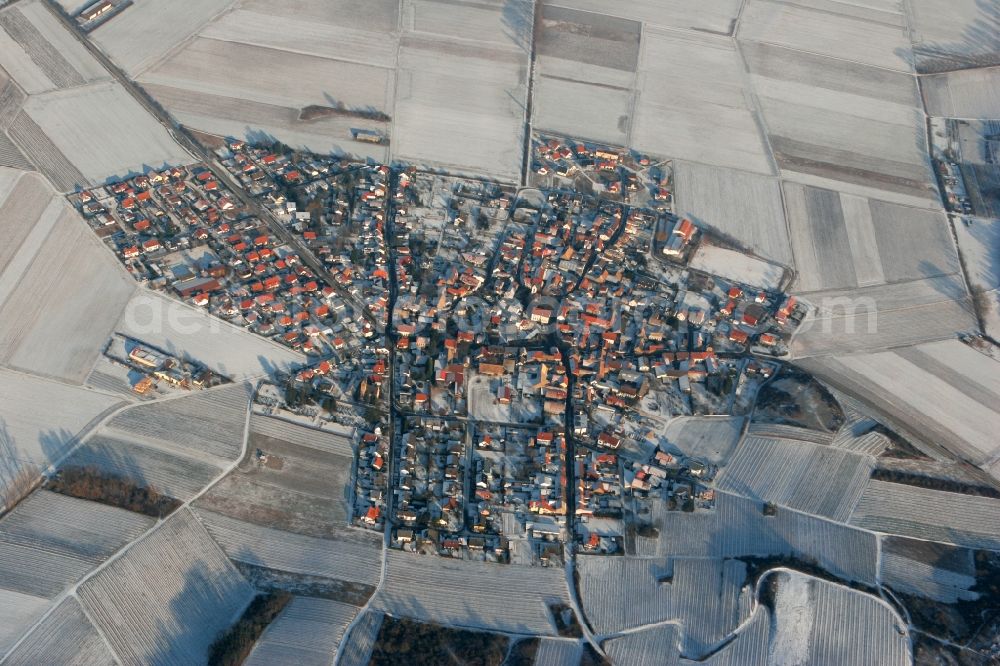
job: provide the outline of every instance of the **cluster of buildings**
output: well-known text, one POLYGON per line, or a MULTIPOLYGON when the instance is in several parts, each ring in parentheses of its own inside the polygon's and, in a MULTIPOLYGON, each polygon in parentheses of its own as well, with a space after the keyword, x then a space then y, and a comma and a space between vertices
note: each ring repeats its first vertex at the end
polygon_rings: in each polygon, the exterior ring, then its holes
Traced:
POLYGON ((209 388, 229 381, 198 363, 181 359, 140 341, 116 333, 109 342, 104 352, 104 356, 117 366, 123 369, 130 389, 140 396, 149 396, 170 392, 174 390, 191 390, 209 388))
POLYGON ((250 214, 204 164, 147 173, 107 186, 87 190, 72 196, 86 219, 113 250, 136 279, 225 320, 304 353, 319 356, 332 350, 346 322, 337 320, 344 307, 329 284, 303 263, 297 249, 279 240, 262 220, 250 214))
POLYGON ((539 136, 533 143, 533 184, 546 189, 568 189, 659 211, 667 211, 672 201, 672 169, 669 161, 655 162, 648 156, 620 148, 550 136, 539 136))
POLYGON ((670 212, 669 167, 623 151, 546 140, 536 145, 537 164, 560 165, 553 177, 590 178, 595 186, 515 192, 496 184, 231 142, 219 153, 222 164, 265 208, 266 223, 251 215, 202 164, 155 172, 77 195, 76 205, 137 278, 207 311, 311 355, 309 363, 282 378, 272 401, 283 410, 351 414, 361 419, 354 487, 354 523, 373 530, 388 529, 394 547, 455 557, 537 564, 561 562, 565 542, 595 553, 619 553, 633 502, 661 495, 677 510, 711 510, 713 469, 653 437, 674 414, 745 414, 804 313, 793 297, 687 269, 682 258, 699 230, 670 212))

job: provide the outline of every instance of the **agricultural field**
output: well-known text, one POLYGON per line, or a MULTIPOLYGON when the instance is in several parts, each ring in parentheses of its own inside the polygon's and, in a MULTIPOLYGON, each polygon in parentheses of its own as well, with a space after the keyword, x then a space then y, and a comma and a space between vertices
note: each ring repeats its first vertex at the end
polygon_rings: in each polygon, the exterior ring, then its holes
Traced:
POLYGON ((797 572, 780 571, 770 574, 767 584, 773 586, 774 602, 773 620, 775 628, 772 634, 769 654, 771 663, 793 664, 806 663, 818 666, 838 666, 842 664, 867 664, 902 665, 911 663, 909 632, 902 620, 888 604, 876 597, 797 572))
POLYGON ((541 638, 535 656, 535 664, 544 664, 554 666, 579 666, 584 644, 578 641, 550 638, 541 638))
POLYGON ((896 7, 888 11, 846 3, 819 8, 812 2, 781 3, 771 0, 752 0, 742 13, 738 35, 739 41, 768 43, 877 67, 905 72, 911 71, 910 58, 910 45, 906 34, 904 17, 896 7))
POLYGON ((1000 526, 995 519, 1000 507, 1000 500, 989 498, 934 490, 872 479, 854 508, 849 521, 851 525, 883 533, 974 548, 1000 550, 1000 526))
POLYGON ((385 585, 372 601, 372 607, 392 615, 465 628, 548 636, 556 636, 556 627, 547 605, 554 603, 568 604, 568 594, 564 570, 560 568, 520 567, 514 576, 510 566, 417 555, 387 550, 388 565, 385 585))
POLYGON ((88 184, 86 178, 68 159, 23 108, 12 119, 7 129, 7 136, 22 155, 32 163, 61 192, 69 192, 88 184))
MULTIPOLYGON (((190 162, 191 158, 153 117, 118 84, 109 82, 29 97, 24 107, 25 112, 57 149, 87 180, 82 185, 103 182, 107 179, 190 162)), ((30 160, 35 155, 29 146, 22 146, 30 160)))
POLYGON ((543 75, 537 78, 534 88, 533 124, 538 130, 571 136, 580 139, 615 145, 628 145, 630 123, 633 101, 633 93, 630 89, 605 86, 543 75))
POLYGON ((859 288, 957 274, 960 268, 947 219, 943 213, 863 198, 830 190, 786 183, 784 189, 795 262, 799 272, 794 289, 803 293, 826 290, 859 288))
POLYGON ((253 590, 189 511, 183 509, 169 518, 147 537, 135 543, 127 552, 80 586, 77 596, 122 663, 198 663, 204 660, 208 648, 218 633, 237 619, 254 595, 253 590))
POLYGON ((97 503, 39 490, 31 495, 0 521, 0 587, 6 590, 42 598, 54 598, 67 587, 75 583, 114 553, 149 529, 156 521, 145 516, 97 503))
POLYGON ((720 232, 761 257, 785 266, 794 265, 782 205, 782 194, 777 179, 734 169, 707 166, 683 161, 674 161, 675 204, 677 212, 695 222, 698 226, 720 232))
POLYGON ((768 664, 769 639, 771 624, 769 611, 763 605, 758 605, 748 620, 738 628, 733 639, 705 660, 693 661, 683 658, 677 663, 682 666, 764 666, 768 664))
POLYGON ((620 637, 607 640, 601 645, 613 664, 628 664, 636 666, 677 666, 679 659, 680 632, 677 625, 666 624, 633 632, 620 637))
POLYGON ((973 550, 900 537, 882 537, 881 579, 884 584, 896 591, 931 599, 945 603, 954 603, 959 600, 971 600, 977 598, 978 594, 970 591, 977 583, 973 550))
POLYGON ((40 246, 48 236, 60 215, 69 209, 64 203, 55 198, 55 194, 47 182, 37 174, 5 169, 0 174, 0 190, 3 196, 0 206, 0 232, 7 241, 0 250, 0 306, 9 297, 36 254, 40 246))
POLYGON ((35 478, 50 465, 62 458, 85 431, 123 403, 117 397, 19 373, 0 370, 0 395, 4 396, 4 413, 0 420, 0 491, 5 495, 24 478, 35 478), (47 404, 48 409, 44 411, 38 409, 39 404, 47 404))
POLYGON ((584 11, 604 14, 663 27, 686 29, 723 34, 732 33, 733 24, 739 12, 740 4, 738 0, 724 0, 706 5, 689 3, 684 0, 637 0, 627 3, 610 5, 600 0, 547 0, 546 4, 552 4, 584 11))
POLYGON ((10 654, 3 663, 10 666, 33 666, 39 664, 63 664, 67 666, 112 666, 117 663, 108 646, 86 616, 77 599, 71 596, 63 600, 48 616, 32 629, 31 633, 10 654))
POLYGON ((740 283, 753 285, 772 291, 780 290, 786 271, 783 267, 737 251, 704 242, 698 248, 689 265, 693 269, 720 276, 740 283))
POLYGON ((975 330, 976 322, 966 287, 960 275, 948 275, 900 283, 848 290, 836 290, 810 293, 804 298, 815 307, 794 335, 791 346, 792 356, 805 363, 809 358, 870 352, 930 342, 953 339, 956 332, 975 330))
POLYGON ((739 597, 746 578, 746 564, 737 560, 693 559, 654 560, 582 555, 577 557, 583 610, 597 635, 604 635, 643 625, 675 620, 681 626, 680 637, 681 653, 698 658, 708 653, 714 645, 736 628, 740 624, 739 597))
POLYGON ((150 69, 142 79, 142 86, 184 125, 209 134, 255 139, 276 138, 291 146, 304 147, 319 153, 342 153, 388 162, 388 146, 355 141, 351 129, 369 129, 389 136, 394 94, 396 55, 398 44, 399 3, 393 0, 304 3, 299 0, 244 0, 212 21, 207 20, 195 39, 150 69), (302 111, 311 106, 326 110, 318 115, 302 116, 302 111), (371 114, 372 110, 387 114, 383 119, 371 114), (245 62, 254 62, 259 65, 248 69, 245 62), (341 112, 334 108, 338 102, 345 106, 341 112))
POLYGON ((10 649, 44 614, 49 608, 51 603, 48 599, 0 588, 0 657, 10 649))
POLYGON ((718 491, 714 511, 688 513, 665 510, 665 503, 655 503, 650 523, 659 531, 656 537, 636 537, 637 554, 644 557, 686 557, 711 558, 763 557, 787 555, 814 561, 832 574, 845 579, 874 584, 877 564, 877 537, 873 533, 780 507, 774 516, 764 516, 763 502, 718 491))
POLYGON ((730 40, 698 34, 646 29, 643 34, 642 52, 636 84, 638 95, 632 132, 632 146, 636 149, 684 160, 766 174, 774 172, 752 107, 747 102, 751 92, 748 88, 742 59, 730 40))
MULTIPOLYGON (((40 218, 15 255, 10 266, 17 274, 5 272, 0 280, 0 364, 79 384, 85 380, 113 326, 135 288, 134 284, 69 206, 56 207, 54 203, 40 218)), ((18 209, 32 215, 28 210, 41 202, 41 191, 36 191, 34 205, 22 199, 16 204, 18 209)))
POLYGON ((109 78, 108 74, 99 64, 49 10, 43 1, 19 3, 0 12, 0 53, 0 63, 29 95, 51 90, 81 86, 90 82, 109 78))
POLYGON ((874 462, 871 458, 833 447, 812 444, 802 441, 778 439, 751 436, 744 439, 731 462, 718 480, 718 488, 744 496, 775 503, 809 514, 845 522, 862 493, 874 467, 874 462))
POLYGON ((244 663, 250 666, 265 666, 278 663, 295 663, 304 666, 329 666, 337 651, 346 629, 358 612, 357 607, 331 600, 296 596, 267 628, 244 663))
POLYGON ((130 479, 141 487, 152 486, 161 493, 185 501, 198 494, 217 478, 228 464, 236 461, 242 452, 250 389, 246 384, 236 384, 131 407, 117 414, 72 454, 65 464, 69 466, 94 467, 130 479))
POLYGON ((160 61, 174 49, 186 41, 214 17, 223 12, 233 4, 234 0, 174 0, 167 2, 152 0, 136 0, 132 6, 92 32, 89 36, 107 55, 133 79, 160 61), (154 31, 148 30, 153 24, 159 28, 154 31))
POLYGON ((220 459, 203 456, 189 456, 169 443, 147 439, 140 442, 132 436, 111 430, 102 429, 92 436, 65 461, 65 466, 84 467, 93 467, 108 473, 127 478, 138 486, 145 487, 151 486, 164 495, 183 501, 191 499, 220 476, 222 469, 220 459))
POLYGON ((1000 33, 997 29, 1000 15, 995 5, 977 0, 911 0, 906 2, 917 72, 934 72, 1000 64, 1000 33))
POLYGON ((246 457, 235 470, 197 501, 196 507, 227 515, 232 518, 311 537, 333 538, 344 532, 350 522, 352 483, 353 453, 351 441, 342 436, 255 414, 251 417, 251 430, 246 457), (259 463, 253 456, 258 449, 268 456, 267 463, 259 463))
POLYGON ((896 424, 904 424, 900 433, 946 450, 996 476, 1000 473, 1000 451, 995 434, 1000 428, 1000 387, 997 383, 997 362, 956 340, 946 340, 894 351, 809 360, 802 363, 805 369, 836 387, 849 391, 896 424))
POLYGON ((922 90, 928 115, 940 117, 972 119, 991 119, 1000 118, 1000 72, 994 68, 955 71, 922 77, 922 90))
POLYGON ((105 425, 105 432, 110 430, 126 439, 141 441, 147 439, 164 441, 164 447, 194 456, 208 455, 229 462, 237 460, 242 452, 246 417, 252 389, 248 384, 231 384, 130 408, 118 414, 105 425))
POLYGON ((981 290, 982 296, 977 297, 981 302, 981 308, 987 333, 995 338, 1000 336, 1000 272, 1000 220, 990 220, 979 218, 969 218, 967 222, 956 223, 954 227, 964 262, 966 267, 971 288, 981 290))
POLYGON ((672 420, 665 430, 663 435, 686 456, 697 458, 711 464, 722 466, 727 465, 739 442, 743 421, 742 417, 680 417, 672 420))
POLYGON ((384 617, 382 613, 370 610, 364 610, 362 616, 354 625, 343 639, 339 647, 336 663, 340 666, 368 666, 375 643, 384 617))
POLYGON ((220 375, 239 381, 264 377, 274 371, 288 371, 291 367, 305 365, 305 357, 289 348, 255 335, 246 330, 212 316, 201 310, 157 292, 143 290, 137 292, 125 308, 114 330, 121 334, 144 342, 182 359, 198 362, 220 375))
POLYGON ((257 525, 196 507, 195 514, 232 560, 246 564, 296 574, 319 577, 374 587, 378 582, 381 563, 380 551, 382 539, 374 533, 358 530, 335 539, 321 539, 257 525))
POLYGON ((438 2, 414 2, 413 30, 402 35, 396 75, 396 95, 393 115, 392 152, 394 158, 415 163, 512 180, 520 175, 522 161, 525 103, 527 92, 528 54, 523 44, 530 32, 530 20, 520 15, 527 3, 511 3, 512 10, 461 3, 445 6, 438 2), (434 32, 420 32, 421 14, 439 18, 434 32), (509 28, 506 23, 509 14, 514 22, 509 28), (463 26, 473 26, 468 32, 463 32, 463 26))

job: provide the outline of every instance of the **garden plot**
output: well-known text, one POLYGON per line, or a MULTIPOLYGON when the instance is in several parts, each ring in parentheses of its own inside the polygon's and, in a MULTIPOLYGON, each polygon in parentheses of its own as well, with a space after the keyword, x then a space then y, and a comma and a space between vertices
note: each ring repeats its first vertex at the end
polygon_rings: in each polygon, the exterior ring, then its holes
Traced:
MULTIPOLYGON (((578 641, 549 638, 542 638, 540 640, 534 663, 555 666, 579 666, 582 655, 584 645, 578 641)), ((619 663, 629 663, 627 662, 615 662, 619 663)))
POLYGON ((382 613, 369 610, 364 610, 363 615, 343 640, 339 648, 336 663, 342 666, 368 666, 375 643, 384 617, 382 613))
POLYGON ((985 321, 986 332, 995 338, 1000 335, 1000 220, 990 220, 979 218, 972 218, 954 225, 959 245, 968 274, 971 289, 980 291, 982 295, 976 297, 980 302, 980 309, 985 321))
POLYGON ((915 435, 915 439, 930 442, 997 476, 1000 472, 1000 446, 995 435, 1000 429, 1000 388, 996 362, 956 340, 948 340, 898 351, 820 359, 805 363, 807 370, 867 402, 876 410, 915 435))
POLYGON ((991 119, 1000 118, 1000 70, 993 68, 964 70, 922 77, 922 89, 928 114, 933 116, 957 118, 982 119, 991 119))
POLYGON ((447 41, 414 35, 405 35, 399 54, 393 132, 393 156, 406 161, 513 180, 517 178, 521 169, 527 77, 527 55, 514 44, 504 48, 494 44, 486 46, 457 40, 447 41))
POLYGON ((456 560, 432 556, 424 556, 390 550, 386 554, 388 561, 385 584, 372 601, 372 607, 395 616, 466 628, 548 636, 556 636, 557 632, 547 605, 555 603, 569 604, 565 573, 562 568, 520 567, 515 575, 507 565, 456 560))
POLYGON ((748 436, 740 445, 735 456, 718 481, 718 488, 751 498, 771 502, 810 514, 845 522, 862 493, 875 465, 870 458, 832 447, 812 444, 801 441, 772 439, 748 436))
POLYGON ((231 6, 236 0, 171 0, 167 2, 155 0, 136 0, 134 4, 90 33, 90 38, 133 79, 162 59, 175 48, 186 41, 211 20, 231 6), (157 30, 150 30, 149 26, 157 26, 157 30))
POLYGON ((258 640, 252 652, 245 662, 249 666, 267 666, 271 664, 292 662, 303 665, 329 666, 348 626, 358 612, 357 607, 331 600, 297 596, 286 606, 258 640))
POLYGON ((704 242, 699 246, 689 264, 692 269, 719 276, 743 284, 747 284, 774 291, 780 289, 786 271, 783 267, 744 253, 704 242))
POLYGON ((772 633, 769 654, 769 663, 786 664, 810 664, 818 666, 839 666, 843 664, 866 664, 903 665, 912 663, 908 628, 890 605, 874 596, 793 571, 783 570, 769 575, 775 576, 774 629, 772 633))
POLYGON ((705 655, 713 646, 739 625, 738 599, 745 581, 746 565, 738 560, 690 559, 666 560, 652 560, 599 556, 577 556, 580 579, 580 590, 584 613, 596 633, 608 634, 648 624, 676 620, 681 627, 681 652, 698 657, 705 655))
POLYGON ((194 512, 233 561, 285 572, 325 578, 370 586, 377 585, 381 566, 380 552, 382 543, 381 535, 358 530, 334 540, 310 537, 252 524, 199 508, 194 512))
POLYGON ((0 42, 4 46, 0 62, 28 93, 32 94, 54 89, 78 86, 101 79, 109 78, 108 74, 86 49, 59 21, 42 2, 19 3, 0 12, 0 26, 4 34, 0 42))
POLYGON ((598 85, 542 75, 535 81, 533 120, 534 127, 541 131, 548 131, 581 139, 616 145, 627 145, 634 93, 629 89, 598 85))
POLYGON ((770 0, 752 0, 742 13, 738 36, 741 41, 764 42, 874 66, 906 72, 912 71, 910 49, 903 16, 899 12, 871 11, 846 3, 836 5, 828 4, 825 9, 808 7, 804 4, 781 3, 770 0))
POLYGON ((923 72, 934 72, 1000 64, 1000 13, 995 4, 978 0, 910 0, 904 4, 909 17, 911 35, 917 70, 923 72))
POLYGON ((665 511, 664 503, 654 503, 651 523, 660 531, 656 538, 637 537, 637 553, 647 557, 684 557, 717 558, 761 557, 788 555, 814 561, 829 572, 842 578, 873 584, 876 579, 877 537, 872 533, 779 507, 775 516, 763 516, 763 501, 743 498, 719 491, 714 510, 690 513, 665 511))
POLYGON ((312 537, 333 538, 345 531, 350 521, 352 487, 351 482, 354 457, 350 439, 271 418, 253 415, 248 454, 260 449, 268 458, 267 463, 259 463, 250 455, 229 475, 197 501, 197 507, 224 514, 229 517, 312 537))
POLYGON ((552 4, 639 21, 647 24, 675 28, 685 28, 707 32, 727 34, 732 32, 734 22, 739 12, 740 4, 739 0, 723 0, 706 4, 702 3, 693 3, 686 0, 633 0, 627 3, 617 3, 611 4, 597 0, 554 0, 552 4))
POLYGON ((255 593, 189 511, 182 509, 169 518, 147 537, 136 543, 121 557, 81 585, 78 595, 84 607, 124 664, 200 663, 220 631, 228 627, 242 612, 255 593))
POLYGON ((643 35, 642 53, 636 87, 637 99, 632 138, 633 148, 679 159, 769 174, 774 172, 753 111, 749 104, 743 61, 730 40, 647 29, 643 35))
POLYGON ((246 384, 233 384, 189 394, 183 394, 179 397, 136 406, 119 413, 107 423, 106 428, 113 430, 125 438, 162 440, 167 448, 194 455, 208 454, 226 461, 235 461, 242 453, 245 423, 252 388, 246 384))
POLYGON ((31 495, 0 521, 0 550, 4 551, 0 563, 0 587, 37 597, 52 598, 77 581, 126 544, 137 538, 155 523, 155 519, 113 507, 40 490, 31 495))
POLYGON ((217 373, 237 381, 262 377, 276 371, 286 371, 305 364, 305 357, 290 349, 212 316, 201 310, 170 298, 158 292, 139 290, 130 300, 115 329, 119 333, 157 347, 174 356, 200 363, 217 373))
POLYGON ((0 588, 0 657, 10 649, 42 616, 50 606, 50 601, 44 598, 7 590, 0 588))
POLYGON ((59 91, 30 97, 24 107, 25 111, 52 143, 89 182, 101 183, 108 179, 190 162, 191 158, 156 120, 118 84, 109 82, 94 84, 66 91, 59 91))
POLYGON ((13 372, 0 371, 0 395, 3 395, 4 412, 0 417, 0 492, 6 492, 20 473, 34 477, 58 460, 68 451, 81 433, 121 403, 117 397, 13 372), (46 405, 47 409, 39 410, 38 405, 46 405))
POLYGON ((877 351, 904 346, 954 338, 956 331, 975 330, 976 324, 971 304, 961 275, 948 275, 919 280, 850 290, 812 292, 805 298, 816 308, 806 318, 794 336, 791 347, 796 358, 877 351))
POLYGON ((786 266, 791 266, 793 262, 782 204, 782 195, 777 179, 746 172, 679 161, 674 163, 674 179, 676 210, 696 223, 699 227, 711 229, 730 237, 759 256, 786 266))
POLYGON ((960 600, 975 600, 979 595, 971 590, 976 584, 974 554, 973 550, 899 537, 883 537, 882 542, 881 579, 883 583, 896 591, 931 599, 950 604, 960 600))
POLYGON ((38 664, 60 664, 68 666, 113 666, 117 663, 108 646, 86 616, 76 597, 67 597, 49 615, 36 626, 26 638, 3 662, 9 666, 34 666, 38 664))
POLYGON ((672 420, 665 430, 664 435, 672 444, 687 456, 699 459, 718 466, 726 466, 739 441, 743 422, 743 417, 681 417, 672 420))
MULTIPOLYGON (((623 636, 605 641, 602 646, 613 664, 627 664, 635 666, 676 666, 679 662, 680 628, 676 625, 668 624, 636 631, 623 636)), ((537 663, 550 663, 540 661, 537 663)))
POLYGON ((871 479, 851 515, 850 524, 883 533, 980 549, 1000 550, 1000 524, 996 519, 1000 506, 1000 500, 989 498, 940 491, 871 479))

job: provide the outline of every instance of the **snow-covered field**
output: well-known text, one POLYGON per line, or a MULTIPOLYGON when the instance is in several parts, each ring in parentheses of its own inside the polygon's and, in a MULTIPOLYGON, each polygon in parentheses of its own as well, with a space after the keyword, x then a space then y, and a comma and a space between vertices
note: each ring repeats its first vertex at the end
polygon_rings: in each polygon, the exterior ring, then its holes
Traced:
POLYGON ((235 621, 254 595, 254 591, 203 528, 187 509, 180 509, 146 538, 136 543, 121 557, 80 586, 78 595, 84 607, 123 663, 132 664, 201 663, 218 633, 235 621))
POLYGON ((72 664, 82 666, 113 666, 117 663, 108 646, 85 614, 78 600, 74 597, 67 597, 43 620, 38 624, 26 638, 3 662, 11 666, 33 666, 37 664, 72 664))
POLYGON ((968 224, 964 221, 956 222, 954 226, 968 275, 970 287, 981 289, 984 293, 982 300, 989 305, 984 314, 987 332, 995 338, 1000 337, 1000 220, 990 220, 979 218, 968 218, 968 224))
POLYGON ((98 83, 83 87, 30 97, 25 106, 26 111, 63 155, 91 182, 100 183, 109 178, 144 172, 151 168, 159 169, 166 165, 190 163, 191 157, 170 136, 164 128, 117 83, 98 83))
POLYGON ((0 416, 0 491, 5 490, 22 469, 33 467, 38 474, 66 453, 80 433, 91 423, 120 404, 120 399, 114 396, 14 372, 0 371, 0 393, 3 397, 3 412, 0 416), (40 410, 38 405, 45 405, 46 409, 40 410))
POLYGON ((75 383, 84 381, 135 288, 135 284, 75 212, 64 203, 61 208, 52 208, 55 218, 43 216, 20 250, 10 272, 0 277, 0 299, 4 288, 17 277, 16 286, 0 306, 0 364, 75 383), (34 236, 42 236, 45 240, 35 243, 34 236), (51 228, 45 236, 46 225, 51 228))
POLYGON ((690 263, 691 268, 739 282, 771 290, 778 290, 785 272, 784 268, 755 257, 736 251, 709 244, 703 243, 696 252, 690 263))
POLYGON ((116 331, 160 348, 174 355, 199 362, 218 373, 232 378, 237 381, 261 377, 273 370, 283 370, 305 363, 305 357, 292 350, 214 317, 205 312, 153 291, 139 290, 129 302, 116 327, 116 331))
POLYGON ((337 651, 346 629, 358 611, 357 607, 327 599, 296 596, 289 603, 268 627, 255 644, 253 650, 244 663, 250 666, 269 666, 273 664, 293 662, 301 666, 329 666, 337 651))
POLYGON ((791 266, 793 261, 782 205, 782 195, 777 179, 734 169, 707 166, 684 161, 674 161, 674 179, 676 210, 696 223, 709 226, 731 236, 758 255, 783 265, 791 266))

